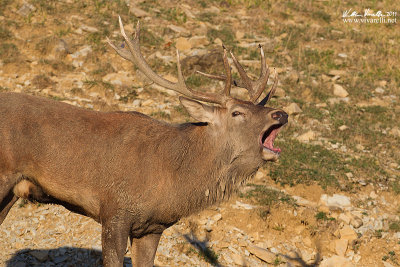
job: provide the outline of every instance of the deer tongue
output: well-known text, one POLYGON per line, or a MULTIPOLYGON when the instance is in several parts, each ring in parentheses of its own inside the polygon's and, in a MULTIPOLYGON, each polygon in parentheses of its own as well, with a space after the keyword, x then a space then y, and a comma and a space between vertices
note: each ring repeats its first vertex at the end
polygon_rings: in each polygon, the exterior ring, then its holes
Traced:
POLYGON ((263 146, 272 151, 276 153, 280 153, 281 151, 281 149, 279 148, 274 148, 273 145, 275 139, 278 133, 280 128, 275 128, 277 129, 273 129, 269 135, 268 135, 263 144, 263 146))

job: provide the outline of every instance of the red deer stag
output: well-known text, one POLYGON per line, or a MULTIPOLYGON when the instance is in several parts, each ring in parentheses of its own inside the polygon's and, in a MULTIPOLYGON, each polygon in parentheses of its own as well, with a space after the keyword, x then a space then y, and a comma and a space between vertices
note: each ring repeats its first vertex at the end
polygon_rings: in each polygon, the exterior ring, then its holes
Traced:
POLYGON ((0 93, 0 223, 2 223, 13 204, 20 198, 46 203, 60 204, 70 210, 90 217, 102 224, 103 266, 122 266, 128 237, 130 241, 133 266, 152 266, 161 233, 181 218, 227 198, 240 185, 253 175, 264 162, 277 160, 281 149, 272 147, 274 140, 281 127, 287 123, 288 116, 284 111, 263 106, 273 95, 277 82, 276 77, 271 90, 261 102, 256 103, 267 84, 269 73, 261 46, 261 75, 257 81, 252 81, 231 52, 232 59, 240 75, 241 81, 233 81, 225 47, 223 57, 226 74, 221 76, 205 74, 207 77, 226 81, 224 90, 222 94, 194 91, 185 85, 178 54, 178 82, 173 83, 156 74, 148 65, 140 52, 138 23, 133 41, 127 37, 120 18, 120 29, 128 48, 118 47, 107 41, 120 56, 132 62, 154 83, 184 95, 179 98, 181 103, 198 123, 187 123, 174 125, 158 121, 138 112, 97 112, 80 108, 48 99, 16 93, 0 93), (229 96, 232 84, 248 89, 250 101, 239 100, 229 96))

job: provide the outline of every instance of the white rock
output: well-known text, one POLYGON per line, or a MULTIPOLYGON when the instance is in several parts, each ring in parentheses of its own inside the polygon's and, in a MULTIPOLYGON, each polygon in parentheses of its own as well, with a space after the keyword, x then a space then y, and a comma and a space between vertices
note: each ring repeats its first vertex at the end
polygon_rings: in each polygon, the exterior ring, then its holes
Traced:
POLYGON ((247 266, 246 261, 244 257, 238 254, 233 254, 232 253, 231 258, 236 265, 243 266, 247 266))
POLYGON ((129 10, 134 16, 139 18, 144 17, 150 16, 149 15, 149 13, 141 9, 134 6, 131 6, 129 9, 129 10))
POLYGON ((110 73, 102 77, 102 81, 105 82, 109 83, 113 85, 122 86, 128 86, 132 85, 133 79, 133 78, 129 73, 125 72, 120 72, 116 73, 110 73))
POLYGON ((346 207, 350 207, 351 206, 351 202, 349 198, 346 196, 338 194, 333 194, 333 196, 329 196, 325 194, 321 195, 320 201, 322 204, 331 208, 337 208, 341 209, 346 207))
POLYGON ((216 14, 218 14, 220 13, 220 9, 218 7, 212 6, 208 8, 203 11, 216 14))
POLYGON ((346 71, 342 70, 333 70, 329 71, 328 75, 333 76, 341 76, 346 74, 346 71))
POLYGON ((371 191, 370 195, 369 196, 370 198, 375 199, 379 196, 374 192, 376 191, 371 191))
POLYGON ((348 103, 350 99, 348 98, 350 97, 336 97, 332 98, 328 98, 328 100, 327 100, 329 104, 333 105, 336 104, 340 104, 338 103, 343 102, 348 103))
POLYGON ((395 266, 390 263, 386 261, 382 261, 384 267, 393 267, 395 266))
POLYGON ((389 133, 391 135, 396 137, 400 137, 400 128, 396 126, 390 130, 389 133))
POLYGON ((308 142, 315 139, 316 137, 316 133, 313 131, 311 130, 297 137, 297 141, 298 140, 301 142, 308 142))
POLYGON ((238 201, 237 200, 235 205, 232 205, 232 207, 242 209, 250 210, 255 208, 257 207, 249 204, 248 204, 238 201))
POLYGON ((356 216, 353 216, 353 218, 351 218, 350 224, 355 228, 357 229, 363 225, 363 223, 362 219, 356 216))
POLYGON ((295 103, 292 103, 282 109, 290 115, 294 115, 302 113, 302 111, 300 107, 295 103))
POLYGON ((292 198, 296 200, 296 204, 301 205, 299 206, 310 207, 316 207, 317 205, 317 203, 310 201, 299 196, 292 196, 292 198))
POLYGON ((341 229, 339 231, 340 235, 340 239, 346 239, 350 242, 358 238, 357 234, 350 226, 346 225, 341 229))
POLYGON ((347 224, 350 224, 351 218, 349 217, 345 214, 341 213, 338 218, 340 220, 347 224))
POLYGON ((216 40, 215 38, 213 42, 218 45, 222 45, 223 43, 221 39, 220 38, 216 38, 216 40))
POLYGON ((91 54, 92 50, 91 46, 87 45, 88 46, 84 46, 80 49, 74 53, 69 55, 72 59, 83 57, 86 57, 90 52, 91 54))
POLYGON ((399 239, 400 239, 400 232, 396 232, 393 236, 394 238, 399 239))
POLYGON ((262 260, 266 262, 271 264, 274 263, 274 262, 276 258, 275 254, 267 250, 257 246, 251 245, 247 247, 247 248, 249 252, 257 257, 262 260))
POLYGON ((180 33, 185 35, 190 33, 189 30, 186 29, 182 27, 170 24, 170 25, 167 26, 168 28, 177 33, 180 33))
POLYGON ((28 3, 24 3, 21 7, 22 8, 18 9, 17 13, 22 16, 27 16, 32 12, 36 10, 36 8, 32 5, 28 3))
POLYGON ((337 96, 343 98, 347 97, 349 95, 347 91, 340 85, 338 84, 334 84, 333 86, 334 90, 333 92, 335 96, 337 96))
POLYGON ((80 29, 84 31, 92 33, 100 31, 96 28, 91 26, 85 25, 84 24, 80 26, 80 29))
POLYGON ((355 266, 346 258, 341 256, 337 256, 335 255, 333 256, 325 259, 321 262, 319 266, 322 267, 351 267, 355 266))
POLYGON ((340 126, 338 129, 341 131, 343 131, 349 128, 348 126, 344 125, 340 126))
POLYGON ((345 255, 347 250, 348 244, 349 241, 346 239, 338 239, 334 241, 335 248, 335 252, 340 256, 344 256, 345 255))
POLYGON ((377 87, 374 91, 377 93, 382 94, 386 91, 381 87, 377 87))

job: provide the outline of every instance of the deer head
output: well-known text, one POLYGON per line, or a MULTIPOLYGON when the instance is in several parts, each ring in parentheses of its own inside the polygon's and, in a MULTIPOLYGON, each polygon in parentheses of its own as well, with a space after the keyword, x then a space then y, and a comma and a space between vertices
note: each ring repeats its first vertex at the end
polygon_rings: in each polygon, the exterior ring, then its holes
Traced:
POLYGON ((223 58, 226 75, 212 75, 199 72, 200 74, 212 79, 223 80, 226 84, 221 94, 193 90, 186 85, 181 69, 179 54, 177 50, 178 81, 174 83, 163 78, 154 72, 146 62, 140 50, 139 40, 140 28, 138 23, 132 41, 125 33, 121 18, 119 18, 120 29, 126 45, 122 47, 116 47, 108 38, 107 40, 110 45, 121 57, 134 63, 151 81, 165 88, 178 92, 183 95, 179 97, 181 103, 194 119, 207 124, 210 135, 215 137, 215 140, 228 146, 231 151, 230 162, 244 155, 246 158, 258 161, 275 161, 279 156, 281 150, 273 146, 274 141, 282 126, 288 122, 288 116, 284 111, 264 106, 274 94, 278 80, 276 72, 274 82, 268 94, 259 103, 258 100, 267 85, 270 72, 265 60, 263 49, 260 44, 261 62, 261 73, 259 79, 255 81, 250 79, 234 55, 230 53, 234 64, 240 75, 241 80, 236 81, 232 79, 230 66, 227 55, 227 49, 223 46, 223 58), (234 98, 230 94, 232 84, 247 89, 250 97, 250 102, 234 98), (213 105, 204 103, 212 103, 213 105))

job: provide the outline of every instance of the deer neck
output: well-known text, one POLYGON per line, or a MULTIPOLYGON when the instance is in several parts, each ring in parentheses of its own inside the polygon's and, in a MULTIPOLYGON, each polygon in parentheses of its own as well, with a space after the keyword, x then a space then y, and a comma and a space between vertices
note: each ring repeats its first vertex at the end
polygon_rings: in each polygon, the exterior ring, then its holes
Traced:
POLYGON ((256 172, 262 162, 261 160, 250 158, 238 151, 221 136, 212 131, 208 125, 182 125, 183 138, 180 142, 184 145, 185 151, 175 151, 174 159, 179 159, 180 166, 176 166, 183 188, 188 187, 186 192, 195 192, 188 196, 188 203, 196 203, 193 208, 189 208, 191 212, 208 206, 228 198, 241 185, 256 172))

